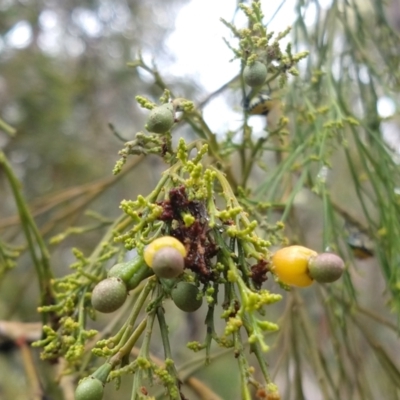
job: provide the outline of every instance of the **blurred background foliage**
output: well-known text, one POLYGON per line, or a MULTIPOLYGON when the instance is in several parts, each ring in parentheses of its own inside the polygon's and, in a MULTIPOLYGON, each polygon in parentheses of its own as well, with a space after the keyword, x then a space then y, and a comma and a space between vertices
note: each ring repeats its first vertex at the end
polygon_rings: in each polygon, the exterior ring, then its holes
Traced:
MULTIPOLYGON (((350 116, 358 119, 361 125, 338 129, 336 145, 329 149, 329 164, 325 157, 311 166, 305 162, 311 154, 305 151, 303 158, 275 159, 273 151, 258 162, 271 170, 282 164, 289 172, 275 192, 277 173, 266 179, 262 168, 253 170, 252 182, 259 200, 284 204, 269 211, 269 219, 285 220, 289 241, 304 244, 320 251, 330 246, 341 253, 348 265, 347 276, 330 290, 323 287, 291 292, 274 312, 283 330, 267 356, 278 385, 283 388, 283 399, 400 399, 398 322, 400 292, 399 143, 398 93, 400 84, 399 51, 400 5, 398 0, 332 1, 329 7, 322 7, 319 1, 294 1, 297 18, 292 30, 294 47, 311 52, 300 71, 301 79, 291 80, 283 95, 289 120, 293 151, 312 136, 305 121, 318 133, 323 130, 328 120, 339 121, 350 116), (370 241, 375 246, 367 258, 355 257, 346 241, 368 254, 370 241), (394 109, 389 118, 382 117, 380 109, 385 104, 394 109), (315 12, 315 23, 310 26, 304 22, 312 7, 315 12)), ((70 249, 75 246, 88 254, 101 238, 103 226, 118 215, 120 200, 151 192, 164 166, 155 158, 132 159, 118 177, 110 175, 122 143, 109 127, 110 122, 127 141, 144 125, 144 114, 133 99, 136 94, 143 94, 157 100, 161 92, 151 77, 125 65, 142 50, 160 60, 172 57, 163 47, 163 41, 173 28, 176 14, 188 0, 148 1, 99 0, 95 1, 31 1, 3 0, 0 4, 0 118, 17 129, 16 135, 0 128, 0 146, 6 154, 21 182, 23 192, 45 240, 73 225, 87 225, 87 233, 78 237, 70 236, 57 247, 50 246, 52 266, 57 276, 68 273, 68 265, 74 261, 70 249), (102 218, 91 218, 84 213, 89 209, 102 214, 102 218)), ((47 398, 68 398, 68 390, 54 384, 54 366, 38 363, 38 352, 14 347, 14 336, 2 325, 0 332, 0 399, 29 399, 29 374, 24 369, 30 354, 34 357, 47 398)), ((29 256, 23 251, 16 268, 7 271, 1 257, 0 321, 38 322, 36 281, 29 256)), ((0 241, 24 248, 25 243, 10 188, 0 168, 0 241)), ((196 375, 225 399, 240 399, 231 375, 236 373, 231 356, 225 356, 196 375)), ((202 315, 186 317, 187 329, 181 330, 182 314, 169 322, 177 344, 200 337, 202 315)), ((195 99, 201 89, 192 81, 161 71, 170 88, 188 99, 195 99)), ((195 356, 181 347, 178 352, 181 360, 195 356)), ((120 397, 129 392, 130 383, 123 382, 120 397)), ((108 320, 101 316, 94 326, 100 329, 108 320)), ((278 290, 272 281, 267 287, 278 290)), ((321 144, 321 154, 325 154, 326 148, 321 144)), ((228 89, 226 98, 234 98, 228 89)))
MULTIPOLYGON (((70 226, 84 208, 101 194, 114 180, 110 174, 122 143, 112 132, 108 123, 116 124, 116 129, 128 139, 143 125, 144 115, 133 99, 136 94, 145 93, 157 99, 161 91, 148 79, 141 79, 136 70, 125 67, 126 63, 135 57, 141 49, 160 60, 172 57, 163 50, 162 40, 173 27, 175 15, 183 2, 177 1, 156 2, 92 1, 85 2, 19 1, 6 1, 1 4, 0 22, 1 30, 0 42, 1 50, 0 102, 1 118, 17 128, 18 134, 12 138, 2 132, 0 139, 21 182, 25 194, 46 234, 54 233, 55 222, 60 223, 56 228, 70 226)), ((138 167, 137 171, 142 187, 138 189, 135 175, 107 192, 94 206, 99 211, 108 210, 110 219, 118 213, 118 206, 109 208, 109 204, 118 204, 121 199, 151 189, 153 173, 157 176, 151 161, 138 167)), ((11 216, 15 213, 15 204, 1 175, 2 209, 3 220, 0 224, 7 238, 19 233, 14 228, 18 221, 11 216)), ((180 91, 184 92, 191 82, 178 82, 180 91)), ((89 238, 88 247, 93 244, 89 238)))

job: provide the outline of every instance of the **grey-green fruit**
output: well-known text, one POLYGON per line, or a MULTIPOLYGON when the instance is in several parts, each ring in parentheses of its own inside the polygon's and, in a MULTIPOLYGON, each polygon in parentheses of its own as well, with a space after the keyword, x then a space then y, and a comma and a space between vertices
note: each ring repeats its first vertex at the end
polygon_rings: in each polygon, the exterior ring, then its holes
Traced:
POLYGON ((318 282, 323 283, 329 283, 338 280, 341 276, 344 270, 344 263, 342 259, 338 256, 332 253, 321 253, 314 257, 311 257, 308 263, 308 269, 310 277, 318 282))
POLYGON ((196 298, 199 293, 199 289, 194 285, 188 282, 179 282, 175 288, 171 291, 171 297, 176 306, 183 311, 188 312, 193 312, 197 310, 201 307, 202 303, 202 298, 196 298))
POLYGON ((125 283, 119 278, 113 277, 109 277, 96 285, 92 293, 91 301, 94 308, 98 311, 105 313, 109 313, 113 312, 121 307, 125 301, 127 296, 127 289, 125 283))
POLYGON ((172 247, 168 246, 159 250, 154 254, 152 264, 152 268, 154 272, 159 278, 163 278, 167 279, 174 278, 178 276, 183 273, 184 267, 184 259, 181 253, 176 249, 172 247))
POLYGON ((145 126, 148 131, 159 134, 163 134, 169 131, 172 127, 174 123, 174 112, 173 107, 171 103, 167 103, 152 109, 148 115, 146 124, 145 126))
POLYGON ((267 76, 267 67, 262 63, 258 61, 255 61, 252 65, 248 65, 244 67, 243 73, 243 77, 246 84, 251 87, 255 87, 260 86, 264 83, 267 76))
POLYGON ((75 394, 75 400, 100 400, 103 398, 104 388, 102 382, 98 379, 92 376, 83 379, 79 384, 76 389, 75 394))

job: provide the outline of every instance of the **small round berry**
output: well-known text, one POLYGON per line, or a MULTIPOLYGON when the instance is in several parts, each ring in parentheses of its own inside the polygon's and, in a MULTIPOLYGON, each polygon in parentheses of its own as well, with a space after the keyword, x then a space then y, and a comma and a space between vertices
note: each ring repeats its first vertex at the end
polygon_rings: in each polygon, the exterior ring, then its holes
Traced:
POLYGON ((167 279, 174 278, 178 276, 183 273, 184 267, 184 259, 180 251, 172 247, 167 246, 159 250, 154 254, 152 263, 152 267, 154 272, 159 278, 163 278, 167 279))
POLYGON ((202 298, 198 298, 199 290, 196 286, 188 282, 181 281, 177 285, 171 292, 171 297, 176 306, 183 311, 188 312, 193 312, 197 310, 201 307, 202 303, 202 298))
POLYGON ((76 389, 75 394, 75 400, 102 400, 104 391, 103 383, 98 379, 92 376, 87 377, 81 380, 76 389))
POLYGON ((267 67, 262 63, 258 61, 256 61, 251 65, 246 65, 243 71, 243 77, 246 84, 251 87, 255 87, 260 86, 264 83, 267 76, 267 67))
POLYGON ((308 263, 310 258, 317 255, 317 252, 302 246, 295 245, 293 246, 285 247, 277 251, 272 258, 272 271, 284 284, 302 287, 306 287, 312 284, 313 280, 308 273, 308 263))
POLYGON ((171 129, 173 125, 175 120, 174 115, 173 105, 171 103, 167 103, 160 106, 153 108, 148 115, 145 127, 150 132, 159 134, 163 134, 167 132, 171 129))
POLYGON ((146 263, 149 267, 153 267, 153 260, 154 256, 157 252, 163 248, 167 247, 171 247, 179 251, 182 257, 186 257, 186 250, 183 244, 177 239, 171 236, 164 236, 154 240, 145 248, 144 253, 144 259, 146 263))
POLYGON ((115 311, 121 307, 125 301, 127 296, 127 289, 125 283, 119 278, 114 277, 110 277, 98 283, 93 290, 91 300, 93 308, 103 313, 110 313, 115 311))
POLYGON ((344 263, 342 259, 338 256, 334 254, 330 253, 322 253, 310 258, 308 266, 309 271, 309 275, 318 282, 323 283, 329 283, 338 280, 341 276, 344 270, 344 263))

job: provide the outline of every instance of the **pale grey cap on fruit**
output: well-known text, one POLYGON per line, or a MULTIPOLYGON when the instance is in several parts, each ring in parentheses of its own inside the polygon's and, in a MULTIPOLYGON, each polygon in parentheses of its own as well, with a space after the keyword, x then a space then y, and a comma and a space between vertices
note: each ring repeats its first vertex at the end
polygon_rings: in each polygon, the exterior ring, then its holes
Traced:
POLYGON ((308 268, 310 277, 318 282, 323 283, 328 283, 333 282, 339 279, 343 273, 345 267, 344 262, 340 257, 335 254, 331 253, 321 253, 314 257, 311 257, 308 263, 308 268))
POLYGON ((176 249, 172 247, 168 246, 163 248, 162 248, 155 253, 153 258, 152 265, 153 270, 156 275, 161 278, 174 278, 180 275, 184 270, 184 259, 181 253, 176 249))

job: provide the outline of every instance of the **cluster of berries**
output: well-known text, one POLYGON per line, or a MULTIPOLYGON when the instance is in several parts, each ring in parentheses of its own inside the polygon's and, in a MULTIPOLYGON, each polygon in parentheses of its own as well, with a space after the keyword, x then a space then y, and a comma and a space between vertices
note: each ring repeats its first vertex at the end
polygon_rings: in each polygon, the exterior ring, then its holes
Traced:
POLYGON ((123 263, 119 263, 115 265, 108 271, 107 278, 98 283, 93 290, 91 299, 93 307, 98 311, 105 313, 110 313, 115 311, 123 305, 127 297, 129 291, 138 286, 140 282, 146 278, 155 274, 159 279, 163 280, 167 287, 171 287, 170 294, 173 301, 177 307, 186 312, 195 312, 202 304, 202 299, 199 294, 199 289, 193 284, 179 279, 183 272, 185 267, 185 258, 187 254, 185 247, 178 239, 170 236, 165 236, 156 239, 146 247, 144 252, 143 257, 137 256, 133 260, 123 263))

